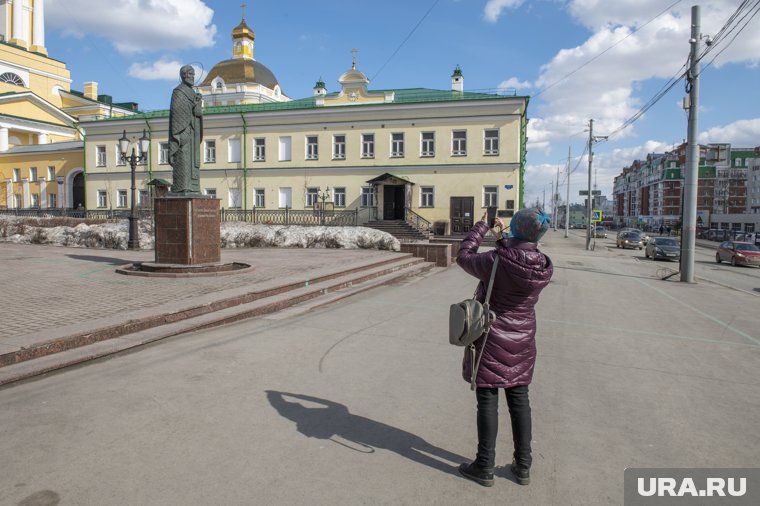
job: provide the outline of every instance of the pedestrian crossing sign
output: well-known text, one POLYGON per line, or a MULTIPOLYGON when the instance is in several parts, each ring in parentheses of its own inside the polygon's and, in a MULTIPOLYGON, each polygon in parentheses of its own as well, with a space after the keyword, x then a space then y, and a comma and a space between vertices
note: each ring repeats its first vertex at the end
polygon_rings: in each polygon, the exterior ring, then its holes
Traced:
POLYGON ((602 220, 602 211, 600 210, 592 210, 592 222, 601 222, 602 220))

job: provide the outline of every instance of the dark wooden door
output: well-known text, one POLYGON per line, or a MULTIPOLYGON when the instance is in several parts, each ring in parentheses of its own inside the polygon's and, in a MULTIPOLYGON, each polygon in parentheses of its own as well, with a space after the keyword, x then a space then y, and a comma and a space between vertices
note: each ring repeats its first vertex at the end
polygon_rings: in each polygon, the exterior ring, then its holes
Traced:
POLYGON ((404 219, 405 188, 404 185, 385 185, 383 189, 383 219, 388 220, 395 220, 404 219))
POLYGON ((451 221, 451 234, 466 234, 474 224, 474 197, 450 197, 451 221))
POLYGON ((83 207, 85 204, 85 190, 84 177, 83 173, 78 173, 74 178, 72 184, 72 199, 73 209, 77 209, 81 203, 83 207))

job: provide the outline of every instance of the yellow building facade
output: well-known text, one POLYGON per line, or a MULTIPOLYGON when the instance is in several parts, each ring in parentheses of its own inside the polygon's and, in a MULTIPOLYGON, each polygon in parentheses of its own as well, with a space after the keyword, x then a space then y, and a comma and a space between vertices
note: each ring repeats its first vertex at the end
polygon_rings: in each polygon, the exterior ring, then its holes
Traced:
POLYGON ((108 95, 99 95, 96 82, 85 82, 83 92, 72 90, 70 73, 63 62, 50 58, 45 44, 44 25, 44 0, 2 0, 0 4, 0 186, 0 207, 17 208, 75 207, 84 202, 83 169, 83 132, 78 126, 79 120, 132 115, 138 110, 135 103, 114 103, 108 95), (55 170, 50 177, 49 170, 52 166, 55 170))

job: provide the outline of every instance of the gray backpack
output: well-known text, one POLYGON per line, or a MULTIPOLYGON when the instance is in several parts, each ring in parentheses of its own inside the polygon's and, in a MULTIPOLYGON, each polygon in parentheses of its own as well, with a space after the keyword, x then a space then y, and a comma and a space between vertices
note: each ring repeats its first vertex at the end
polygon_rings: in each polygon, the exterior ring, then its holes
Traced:
POLYGON ((498 261, 498 255, 496 255, 490 278, 484 303, 479 302, 475 297, 450 305, 449 334, 450 344, 458 346, 467 346, 471 344, 487 332, 495 318, 494 313, 490 311, 489 303, 498 261))

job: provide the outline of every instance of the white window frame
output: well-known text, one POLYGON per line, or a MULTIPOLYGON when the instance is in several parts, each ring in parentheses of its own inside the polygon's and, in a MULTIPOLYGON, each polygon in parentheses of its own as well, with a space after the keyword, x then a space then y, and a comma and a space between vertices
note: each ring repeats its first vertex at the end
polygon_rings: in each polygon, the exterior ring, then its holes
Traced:
POLYGON ((97 190, 97 207, 100 208, 107 208, 108 206, 108 195, 106 190, 97 190))
POLYGON ((118 144, 115 147, 115 161, 116 159, 115 165, 118 166, 125 166, 126 164, 126 159, 121 156, 120 147, 118 144))
POLYGON ((278 140, 278 147, 279 161, 292 161, 292 140, 291 136, 280 136, 278 140))
POLYGON ((367 133, 365 134, 361 134, 361 158, 368 159, 375 159, 375 133, 367 133))
POLYGON ((286 208, 292 208, 292 187, 278 187, 278 207, 281 209, 286 208))
POLYGON ((452 156, 467 156, 467 130, 453 130, 452 133, 452 137, 451 152, 452 156), (457 137, 458 134, 463 134, 463 137, 457 137))
POLYGON ((499 143, 499 136, 500 132, 498 128, 494 129, 484 129, 484 136, 483 143, 484 155, 491 156, 498 155, 500 150, 499 143), (495 133, 495 137, 494 135, 489 136, 489 133, 495 133))
POLYGON ((435 200, 435 190, 433 186, 420 186, 420 201, 419 208, 433 208, 435 200))
POLYGON ((333 151, 332 158, 335 160, 346 160, 346 134, 334 134, 333 137, 333 151), (338 138, 342 138, 342 141, 339 141, 338 138))
POLYGON ((127 208, 128 206, 128 197, 127 190, 125 189, 117 189, 117 208, 127 208))
POLYGON ((137 196, 138 200, 137 205, 140 207, 149 207, 150 199, 149 191, 141 189, 137 191, 137 196))
POLYGON ((316 187, 306 187, 305 190, 305 208, 313 208, 316 203, 318 202, 319 198, 319 189, 316 187))
POLYGON ((37 193, 31 193, 30 196, 30 207, 33 208, 39 208, 40 206, 40 195, 37 193))
POLYGON ((13 207, 17 209, 21 208, 22 199, 22 195, 17 193, 13 194, 13 202, 14 206, 13 207))
POLYGON ((254 151, 253 161, 262 162, 266 160, 266 143, 264 137, 253 138, 253 153, 254 151))
POLYGON ((498 204, 498 185, 484 185, 483 188, 482 201, 483 199, 483 208, 497 206, 498 204), (493 189, 493 192, 488 190, 493 189))
POLYGON ((48 208, 57 208, 57 194, 53 193, 49 193, 48 196, 48 208))
POLYGON ((229 188, 228 193, 228 208, 234 209, 238 209, 242 208, 242 192, 240 188, 229 188))
POLYGON ((48 166, 47 169, 47 181, 51 182, 56 180, 55 179, 55 166, 48 166))
POLYGON ((306 135, 305 138, 305 160, 318 160, 319 156, 318 147, 318 136, 314 135, 306 135))
POLYGON ((404 148, 405 136, 403 132, 392 132, 390 135, 390 141, 391 147, 390 152, 390 156, 397 158, 404 157, 404 148))
POLYGON ((217 197, 217 192, 216 188, 205 188, 204 190, 204 194, 212 198, 216 199, 217 197))
POLYGON ((170 160, 169 159, 169 142, 163 142, 159 144, 159 165, 165 164, 169 164, 170 160))
POLYGON ((265 208, 266 206, 265 192, 265 188, 254 188, 254 207, 259 208, 265 208))
POLYGON ((107 163, 106 149, 106 145, 96 145, 96 167, 105 167, 107 163))
POLYGON ((216 163, 216 144, 215 140, 205 140, 204 143, 204 163, 216 163))
POLYGON ((376 193, 373 186, 362 186, 360 192, 361 197, 360 200, 360 207, 376 207, 376 193))
POLYGON ((242 158, 241 139, 237 138, 232 138, 227 141, 228 154, 228 163, 241 163, 242 158))
POLYGON ((20 172, 20 168, 13 168, 13 178, 12 176, 13 182, 20 182, 21 177, 20 172))
POLYGON ((30 167, 29 170, 29 178, 30 182, 36 182, 38 179, 38 175, 37 168, 35 167, 30 167))
POLYGON ((429 131, 431 132, 420 132, 420 157, 435 157, 435 132, 429 131), (425 135, 429 135, 433 137, 429 139, 425 139, 425 135))
POLYGON ((343 208, 346 207, 346 187, 334 187, 332 192, 333 202, 335 207, 339 207, 343 208))

